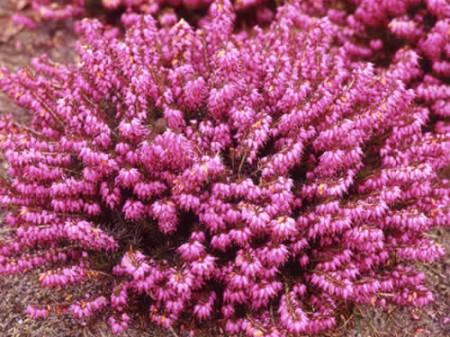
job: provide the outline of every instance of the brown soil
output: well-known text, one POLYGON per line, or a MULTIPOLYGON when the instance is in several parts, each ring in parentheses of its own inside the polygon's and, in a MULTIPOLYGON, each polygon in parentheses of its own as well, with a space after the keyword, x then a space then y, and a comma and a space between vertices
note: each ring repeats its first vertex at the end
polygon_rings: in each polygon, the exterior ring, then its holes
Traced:
MULTIPOLYGON (((434 230, 430 235, 447 249, 447 255, 440 263, 421 267, 428 277, 430 287, 433 291, 436 300, 425 309, 397 308, 390 308, 384 311, 369 307, 356 308, 350 318, 344 319, 344 326, 322 336, 331 337, 450 337, 450 231, 434 230)), ((20 277, 0 278, 0 337, 86 337, 90 336, 111 337, 107 324, 95 318, 85 327, 67 316, 35 321, 28 318, 23 312, 27 304, 38 303, 43 300, 48 303, 63 303, 69 294, 66 290, 43 290, 37 283, 38 272, 34 272, 20 277)), ((46 52, 53 59, 65 63, 73 60, 74 37, 70 31, 70 23, 65 25, 52 23, 39 26, 36 31, 25 30, 13 24, 10 19, 11 13, 17 8, 23 8, 24 4, 21 0, 0 0, 0 66, 13 70, 28 64, 34 57, 46 52)), ((133 325, 126 335, 132 337, 159 336, 176 335, 175 331, 166 333, 151 327, 145 317, 135 317, 133 325)), ((0 113, 13 113, 16 118, 26 121, 27 113, 16 106, 0 93, 0 113)), ((82 288, 71 292, 74 297, 81 297, 85 292, 93 293, 99 290, 86 285, 82 288)), ((223 335, 219 332, 205 331, 196 337, 223 335)))

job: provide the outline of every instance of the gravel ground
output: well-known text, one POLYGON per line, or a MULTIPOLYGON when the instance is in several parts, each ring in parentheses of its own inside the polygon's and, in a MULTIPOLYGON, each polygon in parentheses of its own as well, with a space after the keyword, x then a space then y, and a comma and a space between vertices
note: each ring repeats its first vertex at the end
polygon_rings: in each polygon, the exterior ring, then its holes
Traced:
MULTIPOLYGON (((343 327, 323 335, 323 337, 450 337, 450 231, 436 230, 429 235, 447 248, 447 256, 439 263, 432 266, 426 265, 422 267, 428 278, 430 288, 434 291, 435 300, 432 304, 421 310, 406 308, 390 308, 384 311, 369 307, 355 308, 352 314, 342 315, 343 327)), ((88 291, 93 292, 98 291, 89 283, 69 294, 66 290, 43 290, 37 283, 38 271, 21 277, 0 278, 0 337, 112 337, 105 323, 95 318, 86 327, 82 327, 72 319, 62 317, 36 321, 29 319, 23 312, 26 305, 44 300, 48 303, 69 303, 71 295, 75 298, 88 291)), ((11 23, 10 16, 14 8, 22 8, 25 4, 20 0, 0 0, 0 65, 13 70, 28 64, 32 57, 45 53, 49 54, 52 59, 65 63, 73 60, 73 51, 74 38, 70 31, 70 27, 59 24, 50 24, 40 27, 35 31, 24 30, 11 23)), ((135 317, 133 325, 127 333, 128 337, 158 337, 176 335, 176 332, 162 332, 148 325, 148 319, 141 317, 135 317)), ((17 119, 26 122, 27 113, 16 106, 0 93, 0 113, 13 113, 17 119)), ((215 336, 223 335, 217 330, 209 329, 198 332, 198 337, 215 336)))

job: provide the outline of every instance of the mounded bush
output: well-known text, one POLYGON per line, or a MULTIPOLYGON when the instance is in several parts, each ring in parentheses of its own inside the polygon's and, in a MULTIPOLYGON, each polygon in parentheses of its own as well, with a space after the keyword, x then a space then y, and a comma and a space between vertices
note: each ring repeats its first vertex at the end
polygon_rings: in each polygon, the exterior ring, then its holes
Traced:
POLYGON ((234 14, 228 1, 215 2, 202 28, 194 29, 184 21, 160 27, 151 16, 126 15, 122 19, 128 31, 123 39, 112 37, 98 21, 82 20, 78 64, 61 65, 42 57, 15 74, 0 70, 0 87, 21 106, 27 108, 34 117, 28 127, 5 117, 0 124, 1 147, 8 170, 1 184, 0 202, 7 210, 6 233, 0 248, 0 271, 7 276, 41 268, 40 282, 46 287, 82 286, 85 282, 99 283, 104 293, 70 303, 33 305, 26 310, 34 319, 67 313, 84 322, 96 312, 107 318, 114 332, 121 332, 129 326, 133 298, 145 299, 151 322, 167 328, 194 319, 199 323, 224 319, 228 333, 243 332, 249 336, 281 336, 316 333, 337 325, 338 310, 351 304, 425 306, 432 298, 416 262, 431 262, 443 255, 443 249, 425 234, 430 227, 449 223, 449 182, 439 177, 439 171, 449 165, 449 135, 424 132, 429 110, 413 104, 414 94, 402 81, 418 70, 417 55, 407 50, 388 69, 376 70, 370 63, 349 64, 347 51, 336 46, 337 28, 326 19, 308 18, 295 3, 283 5, 269 28, 233 33, 234 14))

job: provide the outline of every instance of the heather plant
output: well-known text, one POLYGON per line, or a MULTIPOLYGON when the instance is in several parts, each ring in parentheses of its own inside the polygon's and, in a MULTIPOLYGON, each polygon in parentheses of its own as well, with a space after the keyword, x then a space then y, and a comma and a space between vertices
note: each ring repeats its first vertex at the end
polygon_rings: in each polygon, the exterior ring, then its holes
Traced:
POLYGON ((133 316, 133 300, 139 298, 152 323, 167 328, 183 325, 187 330, 206 322, 224 321, 227 333, 254 336, 282 336, 319 333, 336 325, 339 311, 352 304, 424 306, 433 298, 415 264, 433 262, 443 254, 443 248, 427 236, 428 228, 449 223, 449 183, 437 173, 449 165, 449 135, 425 132, 429 109, 413 104, 414 92, 405 88, 403 80, 418 71, 417 54, 408 52, 386 69, 377 70, 369 63, 350 64, 346 50, 337 46, 338 28, 328 20, 305 16, 298 2, 281 6, 271 27, 233 33, 235 13, 228 0, 212 3, 209 16, 197 30, 184 21, 159 27, 151 16, 125 15, 126 36, 122 39, 105 33, 105 27, 96 20, 82 20, 78 64, 58 65, 44 56, 33 61, 32 66, 14 74, 1 69, 0 88, 34 115, 30 126, 22 125, 6 116, 0 124, 1 147, 8 169, 1 183, 0 202, 7 211, 0 251, 0 273, 8 275, 39 269, 41 286, 58 288, 83 287, 85 283, 101 284, 102 292, 66 303, 31 305, 26 310, 34 319, 67 313, 83 323, 97 313, 107 319, 114 333, 124 332, 133 316))

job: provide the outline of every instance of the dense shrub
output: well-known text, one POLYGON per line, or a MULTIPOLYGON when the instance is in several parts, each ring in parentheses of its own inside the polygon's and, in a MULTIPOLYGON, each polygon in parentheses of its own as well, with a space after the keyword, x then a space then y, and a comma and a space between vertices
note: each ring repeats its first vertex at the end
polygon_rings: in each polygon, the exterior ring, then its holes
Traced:
POLYGON ((417 55, 408 50, 386 70, 375 70, 371 64, 362 63, 349 67, 348 54, 334 44, 339 30, 327 19, 308 18, 296 4, 283 5, 269 29, 256 28, 247 32, 233 33, 234 14, 228 1, 213 3, 210 16, 196 31, 184 21, 159 28, 151 16, 124 15, 127 32, 123 40, 108 36, 100 22, 85 20, 80 24, 83 36, 78 49, 80 59, 77 65, 57 65, 44 57, 34 60, 33 66, 12 74, 3 69, 0 73, 0 85, 8 95, 34 115, 30 127, 6 118, 1 123, 1 146, 8 168, 1 186, 1 203, 7 210, 8 237, 1 244, 0 272, 8 275, 42 267, 40 282, 47 287, 66 287, 88 282, 102 283, 103 294, 66 305, 29 306, 28 313, 37 318, 66 312, 83 321, 99 310, 107 313, 113 332, 123 332, 130 319, 130 300, 145 297, 152 322, 167 328, 193 317, 198 323, 224 318, 228 333, 244 332, 250 336, 285 336, 289 334, 315 333, 334 326, 339 308, 355 303, 383 306, 390 304, 423 306, 433 298, 424 285, 425 275, 414 268, 416 262, 431 262, 443 255, 443 248, 428 238, 426 232, 431 226, 448 224, 449 184, 436 173, 449 164, 449 135, 423 132, 429 110, 412 104, 415 95, 401 82, 417 72, 417 55))

